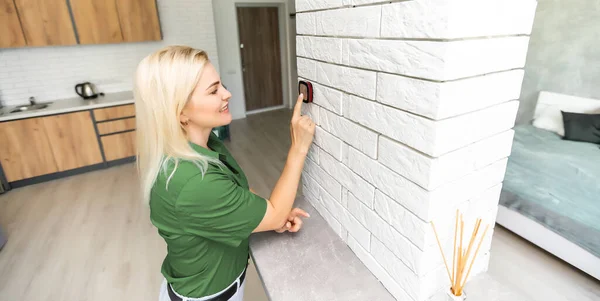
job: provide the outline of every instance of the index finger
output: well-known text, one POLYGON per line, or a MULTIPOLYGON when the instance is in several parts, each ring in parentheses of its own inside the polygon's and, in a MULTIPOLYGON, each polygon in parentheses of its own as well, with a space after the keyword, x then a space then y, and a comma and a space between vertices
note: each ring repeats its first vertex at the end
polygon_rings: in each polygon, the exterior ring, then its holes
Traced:
POLYGON ((297 99, 297 103, 295 105, 292 118, 299 118, 301 115, 301 110, 303 102, 303 99, 304 97, 302 92, 298 97, 297 99))
POLYGON ((302 209, 298 208, 294 208, 292 211, 292 215, 297 216, 299 215, 304 217, 307 218, 311 216, 307 213, 307 212, 302 209))

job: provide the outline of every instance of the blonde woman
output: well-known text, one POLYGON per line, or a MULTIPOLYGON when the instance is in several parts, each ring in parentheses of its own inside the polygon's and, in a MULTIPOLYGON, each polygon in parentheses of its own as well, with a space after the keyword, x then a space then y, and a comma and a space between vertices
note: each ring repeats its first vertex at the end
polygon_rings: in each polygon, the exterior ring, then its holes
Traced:
POLYGON ((160 50, 144 58, 137 68, 135 82, 138 146, 138 166, 144 198, 149 204, 151 212, 150 218, 167 245, 168 253, 160 268, 165 279, 160 292, 159 301, 192 300, 243 300, 245 274, 249 256, 248 238, 251 233, 265 231, 298 231, 302 225, 301 217, 309 216, 299 208, 292 209, 305 159, 314 135, 315 125, 309 117, 300 115, 302 94, 298 99, 290 122, 292 142, 284 169, 269 199, 264 199, 250 191, 244 173, 226 148, 212 132, 213 128, 229 124, 232 119, 228 106, 231 95, 224 87, 215 68, 204 51, 182 46, 171 46, 160 50))

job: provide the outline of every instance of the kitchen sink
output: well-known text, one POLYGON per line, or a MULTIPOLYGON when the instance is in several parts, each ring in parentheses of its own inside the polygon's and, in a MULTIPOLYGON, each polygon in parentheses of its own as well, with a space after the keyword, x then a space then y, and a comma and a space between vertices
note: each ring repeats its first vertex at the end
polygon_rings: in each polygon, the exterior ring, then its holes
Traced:
POLYGON ((18 106, 9 112, 12 113, 17 113, 22 112, 33 111, 43 109, 47 107, 50 103, 41 103, 37 104, 25 105, 18 106))

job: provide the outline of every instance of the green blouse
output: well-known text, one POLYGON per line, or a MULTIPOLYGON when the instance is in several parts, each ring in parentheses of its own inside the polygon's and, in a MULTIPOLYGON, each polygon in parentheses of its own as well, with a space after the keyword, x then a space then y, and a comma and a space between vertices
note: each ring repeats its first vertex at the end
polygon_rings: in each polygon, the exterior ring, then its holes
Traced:
POLYGON ((152 189, 150 199, 151 220, 167 244, 168 253, 162 264, 162 273, 177 293, 187 297, 196 298, 214 294, 226 288, 241 274, 247 263, 249 251, 249 236, 260 223, 266 212, 267 204, 266 200, 250 192, 246 176, 224 145, 215 135, 211 134, 208 144, 210 150, 191 143, 197 152, 220 160, 225 165, 210 164, 203 178, 197 165, 187 161, 180 161, 177 169, 166 187, 166 182, 174 167, 172 162, 165 173, 161 171, 152 189))

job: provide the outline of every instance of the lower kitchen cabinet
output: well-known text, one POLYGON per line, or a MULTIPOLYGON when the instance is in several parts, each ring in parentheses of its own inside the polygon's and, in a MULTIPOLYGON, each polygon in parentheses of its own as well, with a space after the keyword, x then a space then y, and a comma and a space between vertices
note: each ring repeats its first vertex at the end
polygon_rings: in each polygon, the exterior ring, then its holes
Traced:
POLYGON ((101 140, 106 160, 110 161, 127 158, 131 157, 136 155, 136 131, 131 131, 129 132, 107 135, 101 137, 101 140))
POLYGON ((49 140, 51 141, 51 148, 59 171, 64 171, 91 165, 102 163, 103 161, 92 119, 89 111, 79 112, 43 117, 43 120, 49 140))
POLYGON ((120 105, 100 109, 88 110, 0 122, 0 181, 3 174, 10 187, 19 187, 84 172, 103 168, 135 160, 136 150, 135 109, 134 105, 120 105))
POLYGON ((43 118, 31 118, 27 119, 4 122, 0 123, 0 153, 1 159, 0 163, 4 171, 7 181, 11 182, 43 175, 57 172, 59 170, 53 155, 51 142, 48 136, 44 123, 43 118))
POLYGON ((114 120, 123 118, 134 117, 136 112, 135 111, 135 106, 132 104, 128 105, 123 105, 104 108, 96 109, 92 110, 95 117, 95 122, 101 122, 114 120))
POLYGON ((128 131, 136 129, 136 121, 135 117, 130 117, 130 118, 114 120, 112 121, 97 123, 98 133, 101 135, 105 135, 114 133, 128 131))

